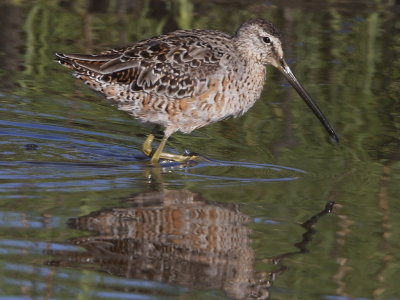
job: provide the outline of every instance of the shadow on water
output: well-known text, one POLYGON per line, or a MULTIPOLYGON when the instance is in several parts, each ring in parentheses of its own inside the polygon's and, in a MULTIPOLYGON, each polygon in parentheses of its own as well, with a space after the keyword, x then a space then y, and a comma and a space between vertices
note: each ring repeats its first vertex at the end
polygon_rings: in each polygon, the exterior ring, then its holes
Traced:
MULTIPOLYGON (((125 200, 131 206, 127 208, 112 208, 95 211, 83 216, 72 218, 68 221, 69 226, 80 231, 87 231, 91 234, 67 240, 63 249, 55 249, 45 250, 46 254, 55 257, 46 263, 51 266, 96 270, 111 275, 133 280, 124 283, 126 294, 141 294, 168 293, 168 287, 161 290, 151 282, 156 282, 174 286, 181 286, 181 292, 189 293, 194 290, 222 290, 230 297, 236 299, 269 299, 271 285, 288 267, 283 261, 291 256, 309 252, 307 247, 316 232, 314 228, 320 218, 331 211, 334 203, 328 203, 325 209, 311 217, 301 225, 305 230, 300 241, 294 245, 299 251, 284 253, 270 258, 256 259, 252 245, 252 230, 247 226, 251 218, 240 211, 240 205, 235 204, 212 202, 205 199, 199 194, 186 189, 176 190, 164 190, 140 193, 125 200), (261 262, 276 265, 276 270, 269 272, 256 271, 256 265, 261 262), (78 246, 82 251, 70 247, 78 246)), ((104 280, 103 284, 109 284, 113 281, 104 280)), ((120 293, 118 297, 125 298, 120 293)))

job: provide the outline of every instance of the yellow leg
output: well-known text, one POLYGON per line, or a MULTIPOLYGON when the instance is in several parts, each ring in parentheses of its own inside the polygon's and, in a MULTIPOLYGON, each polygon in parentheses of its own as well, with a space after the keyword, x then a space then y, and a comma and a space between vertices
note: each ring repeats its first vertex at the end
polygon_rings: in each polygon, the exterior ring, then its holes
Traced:
POLYGON ((198 160, 199 158, 200 157, 194 155, 192 156, 188 156, 168 153, 162 152, 164 148, 169 137, 169 136, 164 135, 164 136, 160 143, 158 147, 154 153, 152 154, 153 150, 152 149, 152 143, 154 139, 154 135, 150 134, 146 139, 142 147, 142 150, 145 155, 150 157, 151 155, 151 163, 154 164, 158 163, 160 159, 164 159, 169 160, 180 162, 185 162, 191 160, 198 160))
POLYGON ((160 158, 161 158, 162 150, 164 149, 166 142, 168 138, 168 136, 164 135, 164 136, 155 152, 154 153, 151 158, 151 163, 153 164, 158 163, 160 158))
POLYGON ((142 150, 145 155, 149 157, 151 156, 152 150, 152 143, 154 139, 154 135, 153 134, 149 134, 149 135, 146 139, 142 147, 142 150))

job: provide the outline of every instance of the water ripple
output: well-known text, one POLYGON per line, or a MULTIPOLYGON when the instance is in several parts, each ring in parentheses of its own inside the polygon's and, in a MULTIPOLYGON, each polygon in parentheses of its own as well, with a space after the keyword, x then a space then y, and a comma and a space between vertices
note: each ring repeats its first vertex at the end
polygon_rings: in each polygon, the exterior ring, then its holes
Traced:
MULTIPOLYGON (((0 193, 7 197, 13 197, 10 191, 30 191, 34 189, 42 189, 47 192, 53 192, 100 191, 131 187, 136 183, 140 185, 145 181, 148 173, 154 172, 165 175, 165 179, 175 183, 184 184, 188 182, 193 182, 215 186, 254 182, 276 182, 293 181, 304 175, 305 171, 285 166, 271 164, 210 160, 196 163, 182 164, 171 162, 163 163, 158 167, 152 166, 140 150, 143 139, 124 131, 112 130, 104 132, 90 130, 86 125, 91 124, 93 128, 97 128, 96 123, 83 119, 79 114, 73 119, 80 124, 66 122, 66 118, 57 111, 35 112, 15 109, 12 102, 6 104, 0 109, 9 117, 0 121, 0 134, 4 137, 0 144, 0 193)), ((124 123, 122 129, 127 130, 124 123)))
MULTIPOLYGON (((298 179, 302 175, 306 174, 306 171, 296 168, 264 163, 255 163, 231 161, 213 160, 202 162, 194 164, 182 170, 176 169, 175 172, 179 174, 193 178, 198 178, 211 181, 221 181, 219 185, 232 184, 231 181, 242 182, 275 182, 292 181, 298 179)), ((171 170, 175 168, 170 165, 171 170)))

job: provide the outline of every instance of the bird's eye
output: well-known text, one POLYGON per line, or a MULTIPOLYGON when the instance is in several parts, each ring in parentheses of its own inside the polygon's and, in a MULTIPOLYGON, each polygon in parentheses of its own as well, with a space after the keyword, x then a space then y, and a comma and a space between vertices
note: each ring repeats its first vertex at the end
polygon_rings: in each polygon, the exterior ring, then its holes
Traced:
POLYGON ((270 44, 271 42, 270 38, 268 37, 263 37, 263 42, 267 44, 270 44))

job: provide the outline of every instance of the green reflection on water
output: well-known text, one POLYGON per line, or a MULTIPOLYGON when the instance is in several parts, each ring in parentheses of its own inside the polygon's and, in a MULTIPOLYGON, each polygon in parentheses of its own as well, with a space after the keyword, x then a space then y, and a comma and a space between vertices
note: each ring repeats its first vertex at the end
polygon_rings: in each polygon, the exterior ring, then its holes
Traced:
MULTIPOLYGON (((320 221, 314 238, 309 247, 310 253, 291 257, 284 263, 288 268, 273 284, 272 295, 279 299, 311 299, 326 295, 382 299, 398 297, 399 241, 398 207, 400 171, 399 157, 400 105, 400 23, 395 11, 399 9, 395 1, 352 1, 346 4, 333 0, 325 4, 314 1, 263 2, 183 1, 70 1, 5 1, 0 3, 1 24, 4 29, 0 34, 1 120, 14 123, 2 123, 1 162, 17 162, 14 166, 2 165, 2 212, 19 212, 22 227, 18 228, 4 216, 0 234, 7 240, 62 242, 82 235, 81 231, 65 228, 65 220, 109 207, 129 206, 125 201, 134 193, 164 189, 187 189, 201 194, 207 201, 240 204, 240 211, 250 217, 251 238, 256 257, 260 260, 294 250, 304 230, 298 225, 323 207, 328 200, 337 202, 333 214, 320 221), (243 117, 210 125, 187 136, 178 134, 171 139, 169 150, 179 152, 190 149, 213 159, 273 164, 298 168, 308 172, 295 181, 272 183, 223 183, 213 180, 196 180, 173 170, 162 174, 161 183, 148 180, 148 167, 136 158, 147 129, 112 107, 102 98, 90 91, 52 61, 53 52, 92 52, 142 39, 179 28, 210 28, 233 32, 242 21, 255 16, 269 18, 284 32, 286 56, 295 73, 332 122, 342 139, 339 146, 329 145, 324 131, 296 94, 276 70, 268 69, 268 81, 261 100, 243 117), (45 227, 51 216, 60 217, 58 225, 45 227), (97 166, 84 168, 77 163, 107 164, 104 169, 97 166), (25 150, 28 143, 38 144, 39 151, 25 150), (30 228, 32 220, 38 221, 44 228, 30 228), (21 164, 27 161, 43 163, 42 167, 21 164), (6 178, 16 174, 27 178, 6 178), (44 126, 37 129, 29 124, 44 126)), ((6 262, 18 262, 41 267, 48 256, 32 252, 29 246, 23 255, 9 254, 1 260, 0 273, 4 279, 15 279, 19 275, 6 269, 6 262)), ((68 284, 83 291, 99 288, 98 283, 87 282, 96 276, 96 267, 93 271, 82 271, 82 281, 68 284)), ((21 294, 18 286, 1 283, 6 295, 21 294)), ((221 170, 223 176, 242 176, 240 168, 221 170)), ((43 294, 25 284, 25 295, 43 294)), ((255 269, 274 271, 274 265, 260 264, 255 269)), ((195 289, 193 297, 206 298, 211 296, 195 289)), ((219 170, 208 168, 202 174, 216 174, 219 170)), ((32 273, 23 278, 35 282, 32 273)))

